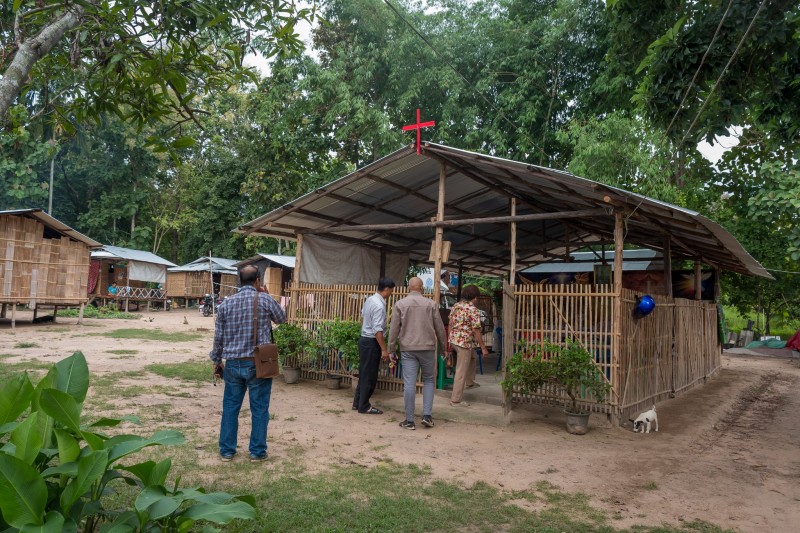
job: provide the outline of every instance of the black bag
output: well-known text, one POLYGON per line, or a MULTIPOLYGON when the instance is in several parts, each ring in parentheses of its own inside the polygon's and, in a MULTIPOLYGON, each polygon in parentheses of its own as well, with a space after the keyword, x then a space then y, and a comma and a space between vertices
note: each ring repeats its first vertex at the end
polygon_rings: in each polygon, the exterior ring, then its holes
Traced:
POLYGON ((277 346, 271 343, 258 345, 258 304, 259 294, 257 291, 254 298, 253 319, 253 325, 254 349, 253 356, 255 361, 256 371, 256 377, 261 379, 277 377, 280 373, 278 359, 278 353, 277 346))

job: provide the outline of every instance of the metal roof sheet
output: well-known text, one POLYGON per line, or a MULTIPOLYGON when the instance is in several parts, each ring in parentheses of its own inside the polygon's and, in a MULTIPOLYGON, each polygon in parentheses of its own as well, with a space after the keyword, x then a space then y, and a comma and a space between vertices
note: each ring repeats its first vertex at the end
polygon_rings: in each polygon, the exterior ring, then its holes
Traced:
POLYGON ((296 259, 295 256, 289 256, 273 254, 268 254, 258 253, 257 255, 241 261, 237 263, 237 266, 242 266, 257 261, 261 259, 265 259, 289 268, 295 268, 296 259))
MULTIPOLYGON (((710 265, 737 272, 771 278, 770 274, 722 227, 696 212, 561 171, 431 143, 423 143, 421 156, 412 145, 405 147, 239 227, 234 231, 294 240, 299 233, 325 232, 325 236, 348 243, 407 252, 412 260, 426 264, 435 231, 433 227, 408 226, 388 230, 362 229, 352 230, 353 226, 428 222, 436 216, 440 167, 446 166, 445 219, 508 216, 510 199, 517 199, 517 215, 584 210, 602 210, 603 215, 581 218, 517 222, 517 265, 521 268, 548 261, 567 252, 593 243, 613 242, 615 209, 624 211, 626 228, 625 242, 652 249, 662 250, 668 237, 672 256, 677 259, 700 260, 710 265), (338 226, 350 227, 347 232, 329 233, 338 226)), ((498 274, 507 270, 510 263, 508 223, 485 223, 444 227, 444 239, 452 242, 448 265, 455 267, 460 263, 466 271, 498 274)))
POLYGON ((177 265, 150 252, 108 245, 102 245, 102 249, 92 252, 92 258, 96 259, 103 258, 119 259, 123 260, 136 261, 164 265, 168 267, 175 267, 177 265))
POLYGON ((0 211, 0 215, 6 215, 29 216, 38 220, 48 227, 76 241, 82 242, 91 248, 101 247, 102 244, 86 236, 74 229, 51 216, 41 209, 18 209, 16 210, 4 210, 0 211))
MULTIPOLYGON (((211 257, 211 271, 215 273, 237 274, 238 271, 235 265, 238 263, 238 260, 213 257, 211 257)), ((209 271, 209 256, 204 256, 184 265, 173 267, 168 269, 169 272, 184 272, 209 271)))

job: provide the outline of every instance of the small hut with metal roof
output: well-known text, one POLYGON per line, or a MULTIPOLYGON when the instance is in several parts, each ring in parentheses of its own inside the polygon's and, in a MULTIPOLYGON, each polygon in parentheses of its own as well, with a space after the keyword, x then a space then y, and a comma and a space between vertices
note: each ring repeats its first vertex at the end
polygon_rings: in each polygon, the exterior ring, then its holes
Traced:
POLYGON ((167 269, 166 293, 167 297, 184 299, 188 305, 189 300, 199 300, 206 294, 216 294, 223 298, 236 293, 238 282, 238 273, 236 265, 239 260, 205 256, 184 265, 167 269))
POLYGON ((278 300, 285 296, 285 289, 291 281, 293 272, 295 267, 296 258, 293 256, 260 253, 247 259, 243 260, 236 264, 237 268, 247 265, 255 265, 259 270, 260 277, 269 294, 278 300))
POLYGON ((99 242, 89 238, 57 220, 40 209, 0 210, 0 241, 4 260, 0 262, 0 316, 5 317, 10 305, 12 327, 16 326, 16 305, 25 304, 34 310, 34 319, 40 306, 54 307, 54 315, 59 307, 81 307, 81 313, 87 301, 87 283, 90 264, 90 249, 101 246, 99 242))
MULTIPOLYGON (((502 301, 503 331, 503 361, 510 359, 517 339, 575 340, 596 356, 598 368, 611 384, 611 394, 604 404, 585 396, 583 406, 617 420, 705 381, 719 370, 721 362, 717 303, 700 299, 674 298, 670 281, 673 260, 693 261, 695 279, 703 277, 702 267, 772 278, 723 227, 696 212, 557 170, 426 142, 419 151, 410 145, 237 228, 240 233, 297 241, 297 260, 291 289, 290 320, 313 329, 322 321, 338 317, 359 320, 360 302, 373 291, 378 277, 386 274, 403 281, 408 261, 467 272, 504 277, 502 301), (515 285, 518 270, 556 259, 568 258, 571 252, 609 244, 614 250, 614 277, 590 284, 554 285, 515 285), (663 257, 664 281, 653 313, 638 322, 632 316, 638 292, 623 287, 623 246, 634 245, 659 251, 663 257)), ((555 403, 566 399, 563 391, 550 389, 529 396, 511 392, 504 400, 507 409, 518 402, 555 403)), ((401 379, 383 367, 380 386, 401 390, 401 379)), ((440 300, 439 286, 435 286, 434 299, 440 300)))
POLYGON ((145 302, 149 309, 151 302, 159 302, 166 307, 166 293, 165 288, 167 267, 175 267, 175 264, 151 252, 103 244, 99 249, 92 252, 91 257, 92 261, 89 279, 89 294, 104 301, 113 300, 123 304, 127 312, 130 302, 136 303, 145 302), (112 284, 116 284, 116 294, 110 293, 109 288, 112 284))

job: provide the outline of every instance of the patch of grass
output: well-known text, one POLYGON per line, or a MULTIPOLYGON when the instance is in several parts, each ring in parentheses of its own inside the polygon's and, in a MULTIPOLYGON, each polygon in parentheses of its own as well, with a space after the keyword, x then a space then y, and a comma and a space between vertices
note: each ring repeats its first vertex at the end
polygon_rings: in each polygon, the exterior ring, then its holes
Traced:
POLYGON ((52 364, 42 362, 34 359, 32 360, 26 360, 13 363, 4 363, 0 365, 0 381, 5 381, 6 377, 27 371, 32 381, 36 381, 37 376, 42 375, 52 366, 52 364))
POLYGON ((658 488, 658 486, 656 482, 654 481, 652 481, 642 486, 646 490, 657 490, 658 488))
POLYGON ((16 344, 15 344, 14 348, 19 349, 31 348, 35 348, 39 347, 39 345, 35 343, 31 342, 20 342, 16 344))
POLYGON ((211 360, 207 362, 201 362, 167 363, 158 363, 147 365, 145 370, 167 378, 175 378, 197 383, 209 382, 212 379, 213 367, 211 360))
MULTIPOLYGON (((112 306, 96 307, 90 305, 84 308, 84 318, 113 319, 137 319, 142 316, 138 314, 123 312, 112 306)), ((79 317, 79 309, 67 309, 59 312, 59 316, 70 317, 79 317)))
POLYGON ((340 416, 345 413, 345 409, 340 409, 336 408, 338 409, 326 409, 324 412, 336 415, 336 416, 340 416))
POLYGON ((138 354, 140 350, 122 349, 117 349, 115 350, 106 350, 105 353, 113 354, 118 355, 129 355, 138 354))
POLYGON ((201 339, 202 335, 194 333, 176 332, 168 332, 158 329, 148 329, 124 328, 102 333, 92 333, 88 335, 101 336, 118 339, 134 339, 173 342, 186 342, 201 339))
POLYGON ((285 421, 295 421, 296 419, 296 417, 292 416, 285 418, 285 421))

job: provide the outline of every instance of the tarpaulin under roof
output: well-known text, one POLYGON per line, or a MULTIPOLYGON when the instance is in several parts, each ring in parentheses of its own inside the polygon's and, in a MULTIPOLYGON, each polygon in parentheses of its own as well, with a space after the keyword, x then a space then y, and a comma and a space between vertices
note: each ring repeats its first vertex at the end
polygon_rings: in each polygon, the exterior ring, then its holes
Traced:
POLYGON ((443 238, 452 243, 447 265, 454 267, 460 264, 467 271, 501 274, 510 267, 509 221, 460 224, 457 220, 508 216, 510 200, 516 199, 516 215, 577 212, 574 217, 566 214, 556 219, 517 221, 517 269, 566 256, 571 251, 601 242, 614 242, 614 209, 625 214, 625 243, 663 251, 668 239, 672 258, 700 261, 725 270, 771 278, 770 274, 722 227, 699 213, 561 171, 431 143, 423 143, 421 156, 413 146, 405 147, 350 174, 315 190, 236 229, 239 233, 294 239, 299 233, 324 235, 342 242, 408 253, 411 260, 427 264, 435 229, 430 223, 437 213, 438 188, 441 164, 446 165, 445 222, 443 238), (354 226, 374 226, 361 229, 354 226))

